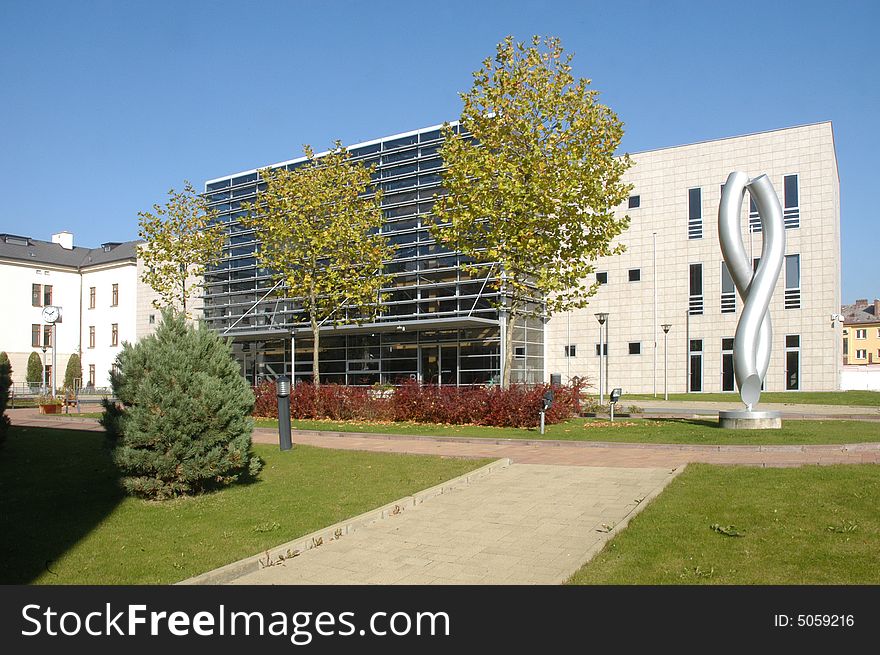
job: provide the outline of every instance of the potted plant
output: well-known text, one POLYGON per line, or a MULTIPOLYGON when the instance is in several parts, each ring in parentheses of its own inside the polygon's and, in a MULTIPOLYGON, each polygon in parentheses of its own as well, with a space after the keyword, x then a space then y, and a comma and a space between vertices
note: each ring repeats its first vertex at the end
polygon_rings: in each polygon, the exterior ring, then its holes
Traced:
POLYGON ((37 402, 41 414, 59 414, 61 409, 62 403, 61 398, 46 395, 42 395, 37 398, 37 402))

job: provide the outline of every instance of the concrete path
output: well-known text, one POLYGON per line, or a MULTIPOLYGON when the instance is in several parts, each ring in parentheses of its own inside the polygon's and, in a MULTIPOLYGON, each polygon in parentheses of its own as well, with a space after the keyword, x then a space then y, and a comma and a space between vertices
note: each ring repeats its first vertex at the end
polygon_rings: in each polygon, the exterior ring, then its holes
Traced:
MULTIPOLYGON (((843 464, 880 463, 880 443, 856 443, 841 445, 774 446, 639 444, 602 442, 544 441, 417 436, 294 430, 293 443, 328 448, 377 452, 424 454, 453 457, 482 458, 509 458, 516 463, 546 464, 576 466, 674 468, 686 463, 735 464, 772 467, 812 464, 843 464)), ((42 416, 34 409, 16 409, 9 412, 13 425, 103 431, 96 419, 42 416)), ((277 430, 257 427, 252 435, 255 443, 278 444, 277 430)))
MULTIPOLYGON (((760 403, 760 411, 780 411, 785 419, 814 419, 827 418, 861 420, 880 420, 880 406, 854 406, 784 403, 760 403)), ((624 408, 634 405, 642 408, 645 414, 660 415, 716 415, 721 410, 742 409, 742 404, 735 400, 724 402, 682 401, 665 401, 661 398, 656 399, 627 401, 624 396, 623 404, 624 408)))
POLYGON ((514 464, 462 488, 458 488, 285 561, 280 565, 263 568, 234 580, 232 584, 560 584, 584 564, 679 472, 664 468, 618 468, 514 464))

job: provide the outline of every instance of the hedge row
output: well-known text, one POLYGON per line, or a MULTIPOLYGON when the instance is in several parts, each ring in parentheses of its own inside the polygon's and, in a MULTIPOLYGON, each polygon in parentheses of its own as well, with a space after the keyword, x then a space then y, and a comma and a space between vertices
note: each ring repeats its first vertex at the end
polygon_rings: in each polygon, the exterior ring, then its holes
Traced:
MULTIPOLYGON (((420 385, 412 380, 395 389, 384 392, 369 388, 327 384, 316 387, 306 382, 293 386, 291 393, 291 414, 294 419, 405 421, 425 423, 466 424, 511 427, 532 427, 538 424, 542 397, 551 385, 524 386, 514 385, 507 389, 479 386, 465 387, 420 385)), ((545 418, 547 424, 557 423, 577 415, 581 409, 586 385, 581 381, 564 386, 553 385, 555 399, 545 418)), ((265 382, 254 389, 256 401, 254 415, 260 417, 277 418, 277 401, 274 382, 265 382)))

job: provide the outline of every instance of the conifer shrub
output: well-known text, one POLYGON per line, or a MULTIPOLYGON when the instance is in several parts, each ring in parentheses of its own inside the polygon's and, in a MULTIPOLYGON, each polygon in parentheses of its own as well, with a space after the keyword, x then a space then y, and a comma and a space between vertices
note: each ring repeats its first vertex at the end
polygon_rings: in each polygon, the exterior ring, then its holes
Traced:
POLYGON ((5 414, 9 399, 9 393, 12 383, 12 376, 11 378, 12 369, 7 358, 5 362, 0 357, 0 447, 5 440, 10 423, 9 417, 5 414))
POLYGON ((43 382, 44 374, 43 363, 38 352, 32 351, 28 359, 26 371, 26 380, 29 385, 41 385, 43 382))
POLYGON ((255 476, 263 464, 253 453, 251 439, 254 396, 232 356, 229 343, 205 327, 188 324, 181 313, 165 309, 156 332, 133 345, 125 343, 111 374, 111 384, 116 401, 105 400, 102 422, 113 445, 113 458, 122 475, 122 484, 128 493, 146 498, 161 499, 202 492, 255 476))
POLYGON ((80 355, 75 353, 70 356, 65 370, 64 383, 64 389, 69 392, 73 392, 75 388, 75 381, 78 380, 82 383, 83 373, 80 355))

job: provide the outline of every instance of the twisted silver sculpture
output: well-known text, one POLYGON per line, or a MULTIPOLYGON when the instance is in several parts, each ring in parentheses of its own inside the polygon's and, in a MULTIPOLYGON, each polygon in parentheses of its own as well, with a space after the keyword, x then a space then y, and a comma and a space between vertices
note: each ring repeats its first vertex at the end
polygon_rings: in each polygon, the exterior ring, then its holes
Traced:
POLYGON ((768 370, 772 343, 772 330, 769 312, 770 300, 782 267, 785 248, 785 233, 782 208, 769 179, 765 174, 751 180, 744 172, 731 172, 722 192, 718 218, 719 237, 723 258, 745 306, 737 325, 734 343, 734 374, 741 398, 749 412, 759 401, 762 384, 768 370), (760 262, 753 274, 753 267, 743 244, 741 225, 742 204, 746 189, 751 194, 760 216, 763 238, 760 262))

